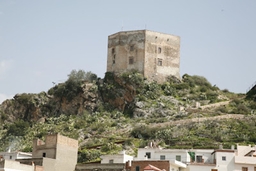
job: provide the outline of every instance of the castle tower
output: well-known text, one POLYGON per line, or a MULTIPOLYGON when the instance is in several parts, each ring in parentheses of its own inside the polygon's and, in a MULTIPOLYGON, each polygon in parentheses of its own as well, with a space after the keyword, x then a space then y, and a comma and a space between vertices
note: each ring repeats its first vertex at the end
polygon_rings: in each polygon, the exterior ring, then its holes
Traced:
POLYGON ((134 69, 138 71, 144 75, 147 79, 151 81, 156 80, 159 84, 165 81, 166 77, 172 75, 180 79, 180 37, 172 35, 157 32, 146 30, 138 30, 136 31, 124 31, 113 34, 108 37, 108 51, 107 68, 107 72, 113 72, 120 73, 129 71, 134 69))

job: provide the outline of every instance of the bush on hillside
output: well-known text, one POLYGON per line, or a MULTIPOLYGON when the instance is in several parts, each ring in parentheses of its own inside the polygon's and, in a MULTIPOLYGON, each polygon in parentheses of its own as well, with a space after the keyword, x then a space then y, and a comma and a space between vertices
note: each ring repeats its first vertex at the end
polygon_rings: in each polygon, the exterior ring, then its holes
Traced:
POLYGON ((27 130, 28 130, 29 124, 29 123, 22 120, 16 120, 14 123, 9 125, 7 133, 8 135, 19 136, 23 136, 25 135, 27 130))

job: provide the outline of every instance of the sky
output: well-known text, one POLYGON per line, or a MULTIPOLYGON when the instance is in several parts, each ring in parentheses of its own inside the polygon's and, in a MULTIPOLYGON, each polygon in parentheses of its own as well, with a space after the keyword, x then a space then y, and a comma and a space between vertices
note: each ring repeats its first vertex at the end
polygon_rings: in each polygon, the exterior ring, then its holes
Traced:
POLYGON ((180 36, 181 40, 180 55, 180 72, 181 76, 185 74, 203 76, 212 84, 235 93, 244 93, 256 80, 255 76, 256 70, 256 0, 250 0, 157 0, 107 0, 45 0, 41 1, 27 0, 0 0, 0 102, 19 93, 37 93, 48 90, 53 86, 53 82, 58 83, 63 82, 67 79, 67 75, 74 69, 79 70, 90 71, 103 78, 106 71, 107 53, 107 36, 120 31, 145 29, 180 36))

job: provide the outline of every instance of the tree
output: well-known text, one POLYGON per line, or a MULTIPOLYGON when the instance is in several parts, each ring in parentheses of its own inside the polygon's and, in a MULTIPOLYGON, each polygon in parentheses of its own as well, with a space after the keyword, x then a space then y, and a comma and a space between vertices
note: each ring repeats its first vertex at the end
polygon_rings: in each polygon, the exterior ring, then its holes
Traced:
POLYGON ((86 72, 83 70, 72 70, 70 74, 68 76, 68 80, 66 81, 77 81, 75 82, 79 81, 83 81, 83 80, 92 82, 93 81, 97 79, 97 75, 91 72, 92 71, 86 72))

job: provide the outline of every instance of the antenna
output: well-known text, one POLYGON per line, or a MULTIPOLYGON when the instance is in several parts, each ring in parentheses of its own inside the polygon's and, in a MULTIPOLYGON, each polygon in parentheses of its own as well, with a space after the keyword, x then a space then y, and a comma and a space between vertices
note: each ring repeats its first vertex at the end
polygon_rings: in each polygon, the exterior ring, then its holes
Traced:
POLYGON ((122 23, 121 31, 123 31, 123 20, 122 23))

